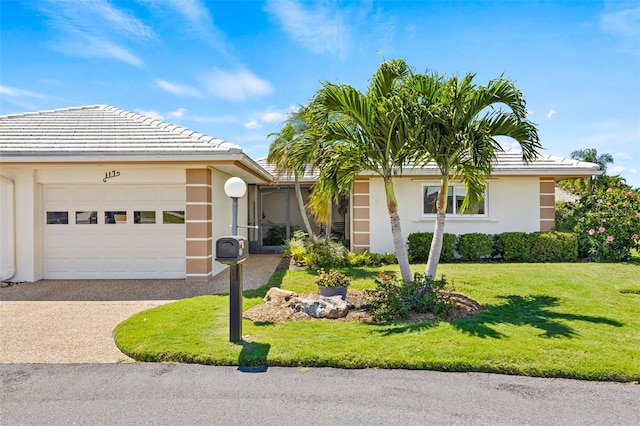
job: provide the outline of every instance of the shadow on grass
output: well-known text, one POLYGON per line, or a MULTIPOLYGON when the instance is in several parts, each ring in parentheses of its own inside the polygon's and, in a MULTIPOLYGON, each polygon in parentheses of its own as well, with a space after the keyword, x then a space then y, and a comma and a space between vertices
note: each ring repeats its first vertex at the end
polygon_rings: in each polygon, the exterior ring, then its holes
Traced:
MULTIPOLYGON (((577 333, 573 328, 558 320, 581 321, 597 324, 604 324, 617 327, 624 326, 621 322, 608 318, 551 311, 547 309, 558 305, 558 298, 544 295, 530 296, 508 295, 510 296, 500 296, 506 303, 491 305, 486 305, 482 312, 475 317, 451 321, 451 325, 463 332, 482 338, 502 338, 506 336, 493 328, 490 325, 503 324, 510 324, 518 326, 532 326, 542 331, 541 336, 550 338, 561 337, 571 338, 577 333)), ((438 322, 421 322, 423 323, 395 324, 378 332, 384 335, 421 331, 436 326, 438 322)))
POLYGON ((249 342, 243 341, 238 343, 242 348, 238 358, 238 370, 244 372, 249 372, 253 373, 260 372, 267 372, 268 366, 267 358, 270 350, 270 344, 255 342, 249 342))

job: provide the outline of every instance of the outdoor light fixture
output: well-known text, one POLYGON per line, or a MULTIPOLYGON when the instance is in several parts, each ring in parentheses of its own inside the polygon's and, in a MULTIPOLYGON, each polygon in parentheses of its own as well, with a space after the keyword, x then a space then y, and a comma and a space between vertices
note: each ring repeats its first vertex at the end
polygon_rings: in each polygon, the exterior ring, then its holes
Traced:
POLYGON ((244 196, 246 192, 247 187, 245 181, 238 177, 230 177, 225 183, 224 188, 226 195, 232 199, 232 221, 231 232, 234 236, 238 234, 237 226, 238 204, 238 199, 244 196))
POLYGON ((247 188, 246 184, 241 178, 235 177, 231 177, 225 183, 224 188, 226 195, 232 199, 232 218, 231 231, 232 235, 220 238, 216 242, 216 260, 221 263, 228 264, 230 268, 230 321, 229 326, 231 342, 240 342, 242 339, 242 292, 243 288, 242 269, 242 262, 248 257, 248 243, 246 239, 238 235, 238 199, 245 195, 247 188))

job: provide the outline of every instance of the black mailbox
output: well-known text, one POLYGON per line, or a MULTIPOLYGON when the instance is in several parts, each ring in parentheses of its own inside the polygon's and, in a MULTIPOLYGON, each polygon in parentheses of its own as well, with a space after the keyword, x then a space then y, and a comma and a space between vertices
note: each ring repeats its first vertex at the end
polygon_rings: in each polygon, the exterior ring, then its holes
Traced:
POLYGON ((215 260, 221 263, 236 263, 242 261, 248 257, 248 242, 246 238, 241 236, 226 236, 219 238, 216 242, 216 258, 215 260))

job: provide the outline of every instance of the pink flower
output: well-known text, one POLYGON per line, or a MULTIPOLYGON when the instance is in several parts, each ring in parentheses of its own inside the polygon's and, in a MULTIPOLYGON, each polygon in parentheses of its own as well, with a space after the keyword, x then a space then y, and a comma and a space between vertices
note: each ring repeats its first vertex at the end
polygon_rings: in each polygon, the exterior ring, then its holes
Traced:
POLYGON ((637 216, 635 217, 640 218, 640 212, 635 215, 637 216))
POLYGON ((639 237, 638 234, 633 234, 632 237, 633 240, 638 240, 639 237))
POLYGON ((568 213, 567 215, 566 213, 562 215, 563 220, 564 219, 567 219, 568 217, 568 213))
POLYGON ((602 199, 598 199, 597 202, 597 203, 601 203, 604 201, 602 199))
POLYGON ((611 188, 609 188, 605 191, 608 193, 612 192, 614 190, 611 188))
POLYGON ((610 235, 608 236, 607 237, 607 241, 612 242, 614 239, 614 237, 610 235))
POLYGON ((602 233, 605 231, 605 228, 603 227, 599 227, 598 230, 601 234, 602 233))
POLYGON ((633 194, 633 191, 629 191, 628 194, 630 196, 634 195, 633 194))
POLYGON ((595 231, 594 229, 590 229, 588 232, 589 235, 594 235, 595 231))

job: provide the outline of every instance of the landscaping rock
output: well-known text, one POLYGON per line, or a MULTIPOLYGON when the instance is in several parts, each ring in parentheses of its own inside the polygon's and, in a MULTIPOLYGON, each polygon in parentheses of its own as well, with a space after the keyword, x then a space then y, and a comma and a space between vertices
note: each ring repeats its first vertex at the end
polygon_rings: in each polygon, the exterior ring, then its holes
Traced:
POLYGON ((301 312, 315 318, 328 318, 333 319, 345 317, 348 313, 348 305, 346 301, 342 300, 340 296, 329 297, 317 296, 306 298, 297 297, 291 300, 290 304, 292 312, 301 312))
POLYGON ((265 302, 274 304, 279 305, 287 305, 291 299, 298 295, 294 292, 285 290, 275 287, 271 287, 268 291, 263 300, 265 302))

